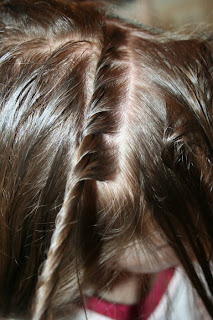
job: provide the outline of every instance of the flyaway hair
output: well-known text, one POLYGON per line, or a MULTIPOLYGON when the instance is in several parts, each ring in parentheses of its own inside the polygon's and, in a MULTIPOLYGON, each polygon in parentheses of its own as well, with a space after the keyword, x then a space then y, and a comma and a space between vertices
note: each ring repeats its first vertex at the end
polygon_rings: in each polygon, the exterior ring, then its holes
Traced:
POLYGON ((81 303, 85 293, 91 288, 100 288, 107 285, 116 265, 116 257, 129 243, 140 241, 144 246, 151 247, 151 235, 161 234, 174 251, 211 317, 213 317, 213 277, 212 273, 213 211, 213 59, 211 36, 177 36, 168 35, 128 23, 105 13, 103 8, 92 2, 77 3, 73 2, 66 6, 57 1, 0 1, 0 230, 0 316, 39 320, 53 319, 81 303), (97 274, 102 274, 102 281, 97 281, 97 274))

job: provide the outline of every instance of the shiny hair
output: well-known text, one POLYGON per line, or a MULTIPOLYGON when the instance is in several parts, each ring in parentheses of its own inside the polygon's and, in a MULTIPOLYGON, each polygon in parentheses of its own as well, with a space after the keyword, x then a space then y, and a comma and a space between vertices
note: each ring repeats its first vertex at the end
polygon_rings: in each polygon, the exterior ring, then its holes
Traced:
POLYGON ((0 211, 0 229, 0 316, 25 317, 31 314, 34 320, 50 319, 68 307, 77 304, 88 288, 105 286, 112 272, 112 263, 129 242, 139 241, 148 247, 152 227, 170 244, 209 313, 213 318, 213 306, 212 302, 213 278, 211 269, 213 234, 213 104, 213 60, 211 36, 173 36, 128 23, 104 13, 104 9, 91 2, 77 3, 71 2, 69 6, 48 0, 40 1, 34 0, 0 1, 0 211))

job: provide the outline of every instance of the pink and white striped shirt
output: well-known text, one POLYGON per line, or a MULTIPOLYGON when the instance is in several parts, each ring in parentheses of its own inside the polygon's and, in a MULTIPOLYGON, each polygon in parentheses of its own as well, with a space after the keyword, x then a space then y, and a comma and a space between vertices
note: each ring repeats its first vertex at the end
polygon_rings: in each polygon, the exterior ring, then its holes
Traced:
MULTIPOLYGON (((87 303, 87 319, 90 320, 163 320, 171 319, 169 320, 211 320, 204 308, 199 298, 195 294, 184 273, 181 268, 171 268, 159 273, 154 286, 152 290, 142 302, 136 305, 126 305, 111 303, 97 297, 89 297, 87 303)), ((84 310, 78 310, 71 320, 86 320, 84 310)))

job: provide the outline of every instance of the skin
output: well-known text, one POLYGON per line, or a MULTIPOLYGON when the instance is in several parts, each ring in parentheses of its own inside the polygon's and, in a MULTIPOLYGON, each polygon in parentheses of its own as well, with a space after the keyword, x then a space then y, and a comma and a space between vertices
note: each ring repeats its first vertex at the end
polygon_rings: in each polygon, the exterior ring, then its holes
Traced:
POLYGON ((178 260, 176 256, 170 247, 167 243, 160 243, 153 246, 152 250, 142 247, 138 244, 132 245, 126 248, 120 256, 118 260, 118 266, 121 270, 125 270, 131 273, 136 274, 151 274, 156 273, 171 267, 178 265, 178 260))
POLYGON ((138 243, 129 245, 121 254, 117 262, 117 268, 123 272, 123 275, 117 283, 109 290, 98 294, 100 296, 104 299, 115 303, 131 305, 139 302, 143 296, 147 295, 154 285, 157 273, 168 268, 177 266, 179 262, 169 245, 162 240, 158 240, 155 246, 150 250, 146 249, 139 244, 138 243), (146 289, 144 292, 144 286, 146 289))
POLYGON ((132 274, 124 273, 121 277, 111 289, 97 294, 100 296, 105 300, 115 303, 120 304, 131 305, 135 304, 140 301, 141 297, 141 294, 142 290, 141 290, 143 282, 136 274, 132 274))

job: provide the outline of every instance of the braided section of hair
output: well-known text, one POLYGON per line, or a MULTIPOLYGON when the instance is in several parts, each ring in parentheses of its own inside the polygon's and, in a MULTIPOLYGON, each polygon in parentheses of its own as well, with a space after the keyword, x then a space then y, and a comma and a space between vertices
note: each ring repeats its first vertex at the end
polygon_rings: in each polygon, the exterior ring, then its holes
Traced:
MULTIPOLYGON (((81 200, 85 184, 88 180, 93 181, 101 181, 111 179, 116 173, 116 148, 111 142, 111 137, 118 132, 119 116, 118 109, 123 99, 122 93, 123 89, 126 85, 126 68, 121 64, 122 54, 111 42, 120 40, 125 42, 125 32, 120 30, 107 27, 103 28, 104 38, 104 44, 96 70, 94 81, 94 90, 91 99, 85 108, 85 113, 80 134, 80 143, 75 154, 75 163, 68 179, 67 190, 62 208, 58 214, 46 262, 44 264, 42 272, 38 282, 36 299, 34 305, 33 320, 44 320, 52 317, 54 311, 52 303, 54 295, 59 279, 59 271, 63 260, 68 250, 68 245, 71 233, 78 232, 78 227, 81 217, 81 200), (73 227, 73 220, 77 220, 77 226, 73 227)), ((76 243, 76 250, 81 248, 81 243, 76 243)), ((78 274, 78 266, 80 262, 76 261, 76 273, 78 274)), ((76 234, 76 241, 78 241, 78 234, 76 234)))

